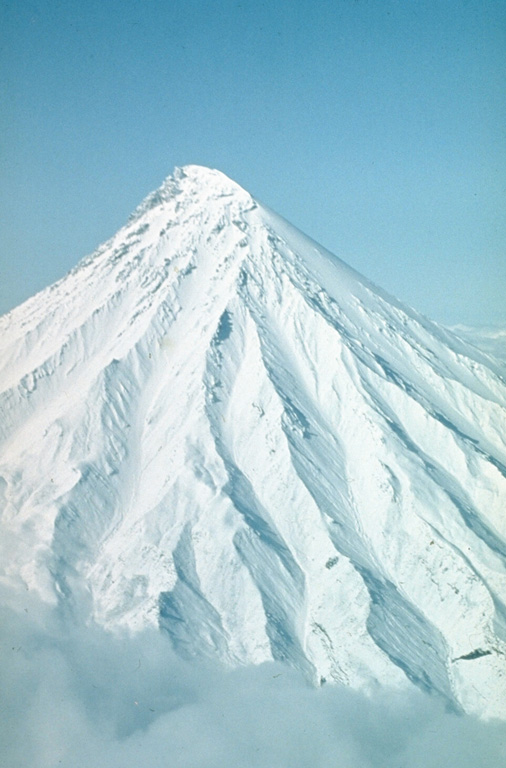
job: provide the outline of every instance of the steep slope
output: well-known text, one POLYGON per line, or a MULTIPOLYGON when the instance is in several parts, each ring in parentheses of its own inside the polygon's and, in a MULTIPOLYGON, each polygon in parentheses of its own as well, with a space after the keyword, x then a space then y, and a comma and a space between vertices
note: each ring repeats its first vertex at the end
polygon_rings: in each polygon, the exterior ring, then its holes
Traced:
POLYGON ((219 172, 190 166, 178 171, 142 204, 120 232, 61 281, 0 319, 2 576, 72 610, 84 610, 107 627, 160 625, 183 655, 216 655, 233 665, 280 658, 303 670, 312 681, 339 681, 355 687, 417 685, 438 692, 452 704, 481 715, 506 717, 506 521, 506 385, 494 360, 397 303, 259 203, 219 172))

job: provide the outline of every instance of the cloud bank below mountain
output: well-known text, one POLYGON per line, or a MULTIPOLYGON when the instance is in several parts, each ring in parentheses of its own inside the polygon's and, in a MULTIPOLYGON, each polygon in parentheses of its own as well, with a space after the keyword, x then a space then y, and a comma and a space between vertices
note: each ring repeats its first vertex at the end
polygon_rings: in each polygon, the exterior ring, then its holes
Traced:
POLYGON ((299 674, 274 663, 232 670, 213 664, 183 661, 174 655, 165 636, 152 629, 135 635, 111 634, 102 629, 63 621, 56 611, 30 600, 22 614, 4 608, 2 614, 1 688, 9 693, 3 702, 3 761, 7 767, 61 768, 132 768, 144 765, 177 768, 375 768, 477 768, 497 768, 505 752, 506 724, 449 713, 439 700, 416 691, 399 693, 381 689, 368 696, 339 686, 310 687, 299 674))

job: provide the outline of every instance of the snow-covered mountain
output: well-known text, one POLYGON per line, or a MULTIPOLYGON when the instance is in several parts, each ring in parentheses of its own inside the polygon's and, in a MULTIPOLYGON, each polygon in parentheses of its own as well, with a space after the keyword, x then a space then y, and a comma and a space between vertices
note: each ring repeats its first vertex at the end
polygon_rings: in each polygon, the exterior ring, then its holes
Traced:
POLYGON ((21 584, 47 601, 81 611, 108 627, 158 625, 169 634, 177 651, 186 656, 215 656, 233 665, 280 659, 294 665, 315 681, 336 681, 367 690, 379 684, 435 690, 456 707, 485 716, 506 717, 506 386, 498 362, 390 298, 218 172, 190 165, 176 172, 134 212, 126 227, 68 275, 0 320, 2 580, 14 588, 21 584))

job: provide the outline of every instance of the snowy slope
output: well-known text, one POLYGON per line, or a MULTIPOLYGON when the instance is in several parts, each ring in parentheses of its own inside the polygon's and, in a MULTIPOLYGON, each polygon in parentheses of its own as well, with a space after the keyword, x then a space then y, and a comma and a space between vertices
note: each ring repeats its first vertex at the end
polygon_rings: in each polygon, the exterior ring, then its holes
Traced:
POLYGON ((506 328, 501 326, 489 327, 473 327, 462 325, 458 325, 450 328, 455 334, 470 342, 477 347, 487 353, 494 356, 503 363, 503 368, 506 374, 506 328))
POLYGON ((124 229, 68 275, 0 320, 2 578, 8 585, 24 585, 47 601, 85 611, 106 627, 160 625, 183 656, 216 656, 234 665, 280 658, 299 668, 313 681, 337 681, 366 690, 378 684, 421 687, 436 691, 457 707, 487 717, 506 717, 506 387, 498 362, 396 302, 259 203, 219 172, 191 166, 179 170, 137 209, 124 229))

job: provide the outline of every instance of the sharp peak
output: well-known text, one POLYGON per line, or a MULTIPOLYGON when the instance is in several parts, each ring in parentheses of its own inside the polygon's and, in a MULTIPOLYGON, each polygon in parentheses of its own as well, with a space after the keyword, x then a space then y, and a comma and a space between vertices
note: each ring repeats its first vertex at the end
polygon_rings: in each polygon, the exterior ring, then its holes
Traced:
POLYGON ((187 177, 206 182, 218 179, 226 180, 230 183, 235 183, 228 176, 218 169, 213 168, 196 164, 189 164, 182 166, 176 166, 172 174, 170 174, 168 178, 179 177, 187 177))
POLYGON ((223 193, 229 193, 238 192, 243 194, 248 192, 242 186, 218 169, 193 164, 190 164, 174 168, 174 172, 166 178, 162 186, 166 184, 172 184, 176 181, 181 183, 185 180, 190 184, 195 185, 203 189, 209 188, 212 192, 223 193))
POLYGON ((175 195, 184 194, 194 195, 199 192, 205 196, 229 196, 235 194, 246 196, 251 201, 250 194, 238 184, 221 171, 207 167, 194 164, 189 164, 182 166, 176 166, 171 174, 167 176, 159 187, 147 195, 141 203, 133 212, 130 217, 129 222, 137 219, 151 209, 167 201, 175 195))

